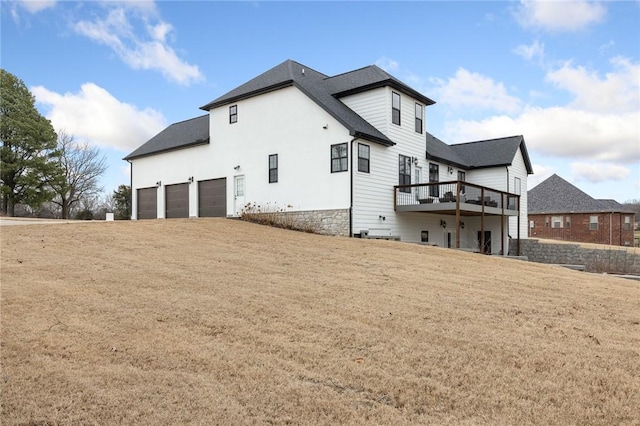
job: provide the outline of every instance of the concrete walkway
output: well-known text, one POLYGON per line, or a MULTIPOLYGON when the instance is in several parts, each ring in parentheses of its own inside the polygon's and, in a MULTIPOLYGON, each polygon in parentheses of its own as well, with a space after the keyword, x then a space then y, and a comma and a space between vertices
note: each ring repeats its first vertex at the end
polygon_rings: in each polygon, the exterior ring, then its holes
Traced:
MULTIPOLYGON (((87 223, 92 221, 72 220, 50 219, 29 218, 11 217, 0 217, 0 226, 7 226, 30 225, 62 224, 77 223, 87 223)), ((101 221, 93 221, 96 222, 103 222, 101 221)))

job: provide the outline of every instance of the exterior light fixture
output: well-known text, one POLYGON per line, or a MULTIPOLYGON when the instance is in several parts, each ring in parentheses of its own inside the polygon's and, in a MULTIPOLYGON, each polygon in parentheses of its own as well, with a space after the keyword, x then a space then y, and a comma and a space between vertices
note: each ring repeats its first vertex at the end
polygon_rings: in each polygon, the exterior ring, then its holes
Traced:
POLYGON ((160 187, 162 185, 161 181, 157 181, 156 183, 156 187, 160 187))

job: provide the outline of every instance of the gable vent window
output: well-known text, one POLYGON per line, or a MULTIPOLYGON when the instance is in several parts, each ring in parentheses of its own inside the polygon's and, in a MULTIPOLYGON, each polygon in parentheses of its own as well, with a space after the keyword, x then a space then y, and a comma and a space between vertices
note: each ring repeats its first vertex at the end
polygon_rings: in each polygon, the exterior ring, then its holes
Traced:
POLYGON ((369 145, 362 144, 358 144, 358 172, 370 173, 370 149, 369 145))
POLYGON ((415 106, 415 132, 422 134, 423 132, 423 106, 420 104, 416 103, 415 106))
POLYGON ((274 183, 278 182, 278 154, 271 154, 273 155, 269 155, 269 183, 274 183))
POLYGON ((236 123, 238 119, 237 112, 237 105, 234 105, 229 107, 229 123, 231 124, 236 123))
POLYGON ((401 117, 400 113, 401 103, 401 99, 399 94, 395 92, 392 92, 392 120, 393 124, 400 125, 401 123, 401 117))
POLYGON ((347 143, 342 143, 340 144, 331 145, 331 172, 343 172, 348 170, 348 152, 347 143))

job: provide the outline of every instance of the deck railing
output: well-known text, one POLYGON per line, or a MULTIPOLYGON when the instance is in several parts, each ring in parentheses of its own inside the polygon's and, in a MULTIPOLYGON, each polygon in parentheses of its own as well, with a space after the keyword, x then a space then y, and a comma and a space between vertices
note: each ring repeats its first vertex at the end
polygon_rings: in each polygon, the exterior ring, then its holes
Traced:
POLYGON ((497 190, 468 182, 460 181, 448 181, 450 182, 427 183, 404 185, 398 185, 394 187, 394 206, 408 206, 421 204, 444 203, 455 203, 459 200, 461 204, 463 203, 509 210, 519 210, 519 195, 497 190))

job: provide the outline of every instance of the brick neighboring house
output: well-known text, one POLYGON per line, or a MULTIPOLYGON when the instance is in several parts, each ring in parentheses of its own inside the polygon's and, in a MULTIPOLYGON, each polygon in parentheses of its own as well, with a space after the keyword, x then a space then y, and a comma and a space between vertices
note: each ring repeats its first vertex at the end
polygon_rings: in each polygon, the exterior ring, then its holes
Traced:
POLYGON ((621 246, 634 246, 634 235, 635 213, 625 209, 623 205, 614 200, 595 199, 560 177, 554 174, 528 192, 528 205, 529 237, 621 246))

